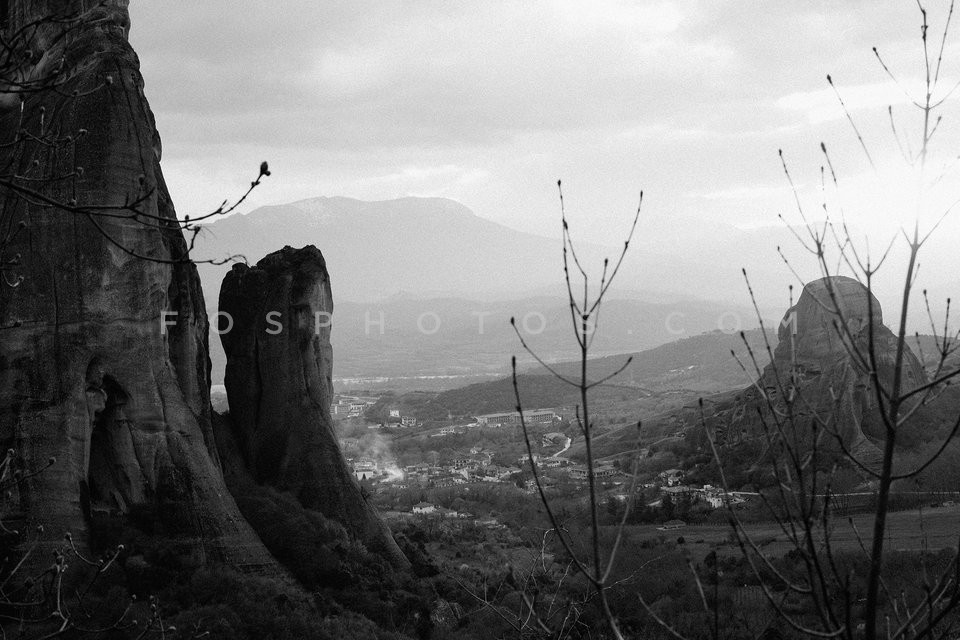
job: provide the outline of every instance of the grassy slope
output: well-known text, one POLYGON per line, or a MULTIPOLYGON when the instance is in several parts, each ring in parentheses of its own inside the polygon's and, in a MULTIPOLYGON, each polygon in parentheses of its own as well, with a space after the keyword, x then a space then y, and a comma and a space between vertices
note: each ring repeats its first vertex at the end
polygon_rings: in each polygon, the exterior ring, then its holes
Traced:
MULTIPOLYGON (((661 406, 664 397, 697 393, 713 393, 746 386, 751 379, 731 355, 731 349, 745 354, 744 342, 739 335, 713 331, 634 354, 630 365, 617 377, 592 391, 598 406, 608 406, 624 403, 639 403, 648 413, 651 407, 670 408, 674 403, 661 406)), ((511 378, 502 378, 494 381, 475 384, 439 393, 414 392, 385 398, 378 409, 399 408, 405 414, 412 414, 422 419, 435 420, 512 410, 516 403, 511 378)), ((540 367, 528 369, 519 380, 524 407, 572 407, 580 402, 578 391, 547 373, 540 367)), ((588 373, 593 380, 610 374, 625 363, 628 354, 591 359, 588 373)), ((761 366, 766 362, 762 333, 757 329, 743 334, 758 356, 761 366)), ((567 362, 557 366, 563 374, 571 377, 577 374, 577 363, 567 362)))

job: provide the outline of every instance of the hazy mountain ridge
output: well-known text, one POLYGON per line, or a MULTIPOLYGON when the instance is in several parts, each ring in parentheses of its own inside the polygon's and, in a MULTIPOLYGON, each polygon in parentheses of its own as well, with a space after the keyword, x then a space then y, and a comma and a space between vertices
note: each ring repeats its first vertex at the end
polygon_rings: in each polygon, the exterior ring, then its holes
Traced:
MULTIPOLYGON (((247 214, 231 216, 213 223, 198 246, 199 253, 216 257, 241 254, 252 262, 279 246, 315 243, 322 250, 336 284, 335 299, 363 302, 381 299, 401 291, 462 296, 473 290, 494 288, 489 285, 499 283, 501 289, 536 287, 556 282, 561 275, 561 240, 552 239, 516 231, 477 216, 458 202, 441 198, 403 198, 395 200, 368 202, 342 197, 325 197, 260 208, 247 214)), ((229 266, 204 265, 200 276, 215 290, 229 266)), ((584 246, 584 253, 600 264, 602 249, 584 246)))
MULTIPOLYGON (((239 254, 254 262, 279 246, 316 244, 330 266, 336 301, 370 302, 402 292, 416 296, 501 300, 563 289, 560 222, 540 235, 520 231, 476 215, 465 205, 446 198, 412 197, 370 202, 337 196, 314 198, 260 208, 210 222, 196 243, 195 258, 222 258, 239 254)), ((769 226, 741 229, 721 220, 707 221, 692 229, 681 214, 652 210, 643 214, 615 286, 644 293, 645 299, 664 301, 682 297, 750 304, 742 270, 746 269, 763 313, 780 308, 789 301, 788 285, 801 285, 778 253, 779 248, 802 278, 819 278, 816 262, 799 242, 807 233, 803 227, 780 225, 773 216, 769 226)), ((578 242, 577 249, 583 265, 598 281, 604 258, 615 259, 621 252, 622 237, 613 237, 609 246, 578 242)), ((930 290, 933 309, 939 315, 945 296, 960 292, 960 284, 949 272, 929 271, 921 284, 930 290)), ((213 300, 229 265, 199 265, 208 299, 213 300)), ((874 294, 887 306, 896 302, 900 281, 876 278, 874 294)), ((591 219, 575 211, 568 218, 573 239, 578 241, 591 219)), ((910 314, 916 330, 928 331, 928 324, 921 308, 910 314)), ((904 253, 898 244, 891 257, 887 273, 895 273, 904 253)), ((862 237, 864 230, 850 229, 854 237, 862 237)), ((624 234, 630 217, 624 217, 624 234)))
MULTIPOLYGON (((592 391, 595 410, 644 399, 642 410, 662 409, 664 404, 654 397, 663 394, 672 398, 668 405, 692 393, 716 393, 742 387, 749 378, 730 354, 730 348, 744 351, 744 343, 739 334, 712 331, 639 352, 591 359, 587 365, 593 379, 598 379, 618 369, 629 356, 634 360, 620 375, 592 391)), ((504 377, 493 381, 473 384, 437 393, 417 392, 384 397, 379 409, 396 408, 422 419, 444 419, 449 415, 467 417, 485 413, 512 410, 516 403, 511 377, 504 377)), ((565 406, 579 404, 579 391, 548 373, 537 364, 525 369, 518 380, 524 405, 531 408, 565 406)), ((758 361, 762 367, 766 362, 763 335, 759 328, 745 332, 744 337, 758 355, 758 361)), ((559 369, 566 374, 575 365, 571 362, 560 365, 559 369)))
MULTIPOLYGON (((196 257, 220 259, 237 254, 252 262, 280 246, 314 244, 322 250, 336 285, 335 300, 361 302, 376 301, 402 292, 414 296, 505 299, 563 289, 562 252, 559 215, 556 228, 540 235, 523 232, 475 215, 467 206, 449 199, 412 197, 370 202, 340 196, 313 198, 292 203, 261 207, 248 213, 229 216, 210 223, 196 243, 196 257)), ((642 293, 646 299, 664 301, 686 298, 710 300, 733 300, 742 305, 750 304, 741 269, 748 268, 757 294, 781 305, 793 276, 777 260, 776 247, 793 242, 793 234, 786 226, 744 231, 720 222, 710 227, 715 233, 700 233, 688 238, 671 228, 669 219, 643 219, 617 278, 617 288, 642 293)), ((610 247, 578 241, 576 247, 581 264, 599 282, 604 258, 615 260, 622 251, 622 238, 615 238, 610 247)), ((208 296, 215 293, 229 265, 199 265, 208 296)), ((574 241, 590 220, 577 217, 569 221, 574 241)))
MULTIPOLYGON (((769 362, 768 345, 772 350, 777 344, 776 334, 767 329, 766 341, 762 329, 756 328, 739 333, 716 330, 672 341, 639 353, 603 357, 589 360, 589 370, 592 379, 600 378, 612 373, 624 365, 627 357, 632 357, 631 362, 614 381, 619 384, 637 385, 653 391, 681 388, 707 393, 719 392, 752 382, 756 372, 747 347, 753 352, 758 367, 762 369, 769 362)), ((580 368, 577 362, 563 362, 556 369, 565 375, 576 374, 580 368)))
MULTIPOLYGON (((508 319, 514 317, 527 342, 541 358, 550 361, 568 360, 576 356, 577 348, 572 334, 568 306, 559 298, 538 297, 519 300, 484 302, 453 298, 418 300, 393 298, 380 303, 335 303, 331 332, 334 351, 334 374, 336 378, 492 374, 507 374, 511 356, 517 355, 519 362, 532 365, 535 361, 523 349, 508 319)), ((605 303, 603 317, 591 350, 598 356, 627 353, 649 349, 676 339, 714 330, 724 322, 732 323, 735 313, 749 328, 749 309, 728 309, 716 303, 693 301, 654 303, 628 299, 613 299, 605 303)), ((218 335, 211 333, 211 352, 214 384, 218 383, 222 374, 223 358, 218 335)))
MULTIPOLYGON (((513 314, 535 329, 544 318, 546 329, 530 341, 544 359, 556 361, 575 357, 572 335, 566 330, 568 319, 562 268, 561 240, 517 231, 480 217, 458 202, 442 198, 407 198, 370 202, 343 197, 318 197, 223 218, 210 226, 197 247, 198 257, 242 254, 252 262, 281 246, 315 244, 322 251, 334 284, 333 343, 335 354, 334 375, 339 378, 488 374, 505 373, 511 354, 524 355, 507 321, 513 314)), ((593 352, 596 356, 635 352, 715 329, 734 331, 757 326, 740 267, 746 266, 757 295, 776 302, 779 310, 789 298, 784 265, 768 260, 755 264, 762 253, 775 260, 777 246, 797 243, 786 226, 742 231, 718 221, 685 242, 665 219, 645 220, 616 280, 620 291, 611 289, 593 352), (662 292, 666 282, 675 289, 662 292)), ((220 283, 230 265, 199 265, 209 313, 215 313, 220 283)), ((620 250, 585 244, 578 246, 578 254, 588 270, 601 267, 604 257, 616 257, 620 250)), ((223 358, 217 337, 210 341, 215 384, 221 380, 223 358)), ((761 304, 761 314, 777 317, 761 304)), ((582 220, 571 221, 574 234, 582 220)))
MULTIPOLYGON (((370 203, 343 197, 322 197, 258 209, 247 214, 230 216, 210 225, 196 251, 207 256, 242 254, 251 262, 281 246, 314 243, 322 250, 334 284, 333 340, 336 377, 505 373, 511 354, 523 352, 507 320, 514 314, 527 329, 531 344, 547 360, 561 360, 575 356, 563 283, 561 241, 520 232, 476 216, 459 202, 441 198, 404 198, 370 203), (549 294, 524 297, 524 293, 549 294)), ((645 285, 658 280, 649 272, 640 280, 629 256, 618 281, 623 290, 611 290, 593 352, 600 355, 638 351, 709 330, 749 328, 756 323, 745 296, 740 305, 699 299, 685 291, 656 291, 645 285)), ((221 279, 231 266, 201 264, 199 268, 210 314, 215 313, 221 279)), ((604 256, 617 256, 617 251, 583 243, 577 250, 583 263, 600 268, 604 256)), ((224 361, 217 336, 212 336, 213 381, 219 383, 224 361)), ((646 250, 641 256, 668 269, 668 261, 646 250)))

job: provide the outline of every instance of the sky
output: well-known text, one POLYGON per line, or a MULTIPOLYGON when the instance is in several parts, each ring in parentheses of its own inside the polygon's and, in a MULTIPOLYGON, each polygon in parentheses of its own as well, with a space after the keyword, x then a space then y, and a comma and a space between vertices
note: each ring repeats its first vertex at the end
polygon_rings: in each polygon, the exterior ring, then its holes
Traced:
MULTIPOLYGON (((241 192, 265 159, 273 173, 242 210, 322 195, 377 200, 411 195, 452 197, 484 217, 520 230, 554 236, 560 231, 556 179, 562 178, 571 221, 584 240, 609 246, 621 243, 642 189, 645 193, 638 240, 652 246, 727 225, 746 230, 802 221, 777 151, 782 149, 807 219, 820 220, 825 198, 835 220, 841 207, 851 226, 869 235, 874 250, 919 216, 925 230, 960 190, 955 171, 939 182, 936 195, 917 205, 916 172, 902 157, 918 150, 923 119, 908 100, 922 98, 924 71, 919 12, 914 1, 718 0, 503 2, 257 2, 225 0, 146 2, 131 3, 131 34, 163 143, 163 170, 180 215, 203 213, 241 192), (820 194, 821 140, 826 144, 840 183, 820 194), (826 78, 831 74, 868 149, 869 160, 826 78), (871 52, 875 45, 899 81, 892 82, 871 52), (892 104, 899 141, 892 133, 886 106, 892 104)), ((946 118, 931 146, 926 175, 928 182, 956 157, 958 125, 949 118, 960 104, 952 93, 944 105, 946 118)), ((946 94, 960 77, 956 45, 948 45, 936 97, 946 94)), ((931 50, 938 46, 946 2, 930 2, 931 50)), ((938 233, 947 239, 959 232, 955 214, 938 233)))

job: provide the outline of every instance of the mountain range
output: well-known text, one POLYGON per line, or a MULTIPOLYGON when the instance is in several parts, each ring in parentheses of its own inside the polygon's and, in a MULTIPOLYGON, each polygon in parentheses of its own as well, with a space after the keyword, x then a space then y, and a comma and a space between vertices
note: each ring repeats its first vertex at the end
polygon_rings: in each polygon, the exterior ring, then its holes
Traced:
MULTIPOLYGON (((524 233, 478 217, 460 203, 440 198, 407 198, 371 203, 340 197, 322 197, 284 205, 264 207, 246 214, 227 217, 207 227, 197 244, 197 258, 218 258, 238 254, 253 262, 278 246, 314 244, 322 250, 333 282, 335 306, 332 335, 336 377, 468 375, 505 372, 514 352, 529 361, 507 321, 515 315, 539 356, 552 361, 575 356, 563 281, 561 240, 524 233)), ((642 276, 629 254, 605 305, 593 352, 598 355, 636 351, 715 329, 735 330, 755 326, 755 315, 745 294, 736 304, 705 299, 672 288, 678 276, 674 260, 643 251, 643 260, 657 266, 659 275, 648 269, 642 276)), ((210 315, 216 313, 220 283, 231 266, 198 264, 210 315)), ((585 244, 578 246, 578 256, 585 265, 602 266, 604 256, 617 256, 617 250, 585 244)), ((221 381, 223 357, 218 336, 212 335, 213 382, 221 381)), ((682 272, 707 273, 703 268, 682 272)))
MULTIPOLYGON (((222 218, 207 226, 196 243, 195 259, 220 259, 238 254, 252 263, 279 247, 314 244, 322 251, 331 276, 334 301, 332 340, 335 356, 335 378, 465 376, 504 373, 511 354, 523 352, 508 323, 509 317, 528 318, 528 328, 545 328, 530 341, 542 357, 556 361, 575 356, 569 328, 560 239, 521 232, 475 215, 468 207, 449 199, 408 197, 371 203, 344 197, 318 197, 222 218)), ((773 318, 789 299, 787 286, 794 277, 776 254, 779 246, 802 275, 813 261, 804 259, 794 229, 784 226, 741 230, 719 221, 708 221, 691 233, 689 224, 671 227, 669 218, 662 217, 642 221, 605 306, 593 354, 600 355, 638 351, 714 329, 732 331, 756 327, 756 316, 741 271, 747 269, 762 317, 773 318)), ((209 315, 216 313, 220 284, 231 265, 198 264, 209 315)), ((622 249, 582 243, 577 245, 578 258, 597 283, 605 256, 615 259, 622 249)), ((221 381, 223 357, 218 337, 212 335, 213 383, 221 381)), ((875 292, 882 301, 891 299, 899 284, 883 280, 893 293, 875 292)), ((938 286, 935 292, 949 292, 960 283, 938 286)), ((920 331, 928 330, 926 319, 918 317, 920 331)))
MULTIPOLYGON (((460 202, 442 198, 407 197, 383 201, 363 201, 345 197, 317 197, 287 204, 264 206, 247 213, 217 219, 198 237, 194 258, 204 260, 239 256, 253 262, 280 246, 314 244, 322 251, 330 269, 336 301, 372 302, 396 295, 424 298, 455 297, 479 300, 503 300, 543 294, 564 294, 559 218, 556 229, 544 229, 544 236, 522 232, 478 216, 460 202)), ((698 224, 694 233, 688 224, 675 224, 663 217, 641 221, 617 279, 617 288, 642 294, 645 300, 659 302, 681 298, 735 300, 744 305, 750 304, 741 269, 747 268, 760 296, 775 295, 771 308, 779 308, 790 280, 789 270, 779 263, 775 248, 795 241, 793 231, 784 226, 742 230, 719 221, 698 224)), ((604 258, 616 259, 622 249, 622 238, 615 238, 613 247, 577 242, 576 250, 582 266, 599 282, 604 258)), ((213 299, 229 265, 200 264, 201 277, 213 299)), ((570 220, 571 234, 576 241, 578 229, 589 225, 589 220, 570 220)))

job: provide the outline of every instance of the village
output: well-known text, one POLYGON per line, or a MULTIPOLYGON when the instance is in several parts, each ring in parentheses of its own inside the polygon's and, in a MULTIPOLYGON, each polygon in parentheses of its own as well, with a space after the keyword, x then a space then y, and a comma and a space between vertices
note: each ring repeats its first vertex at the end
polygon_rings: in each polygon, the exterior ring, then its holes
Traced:
MULTIPOLYGON (((527 452, 525 441, 520 437, 510 440, 508 446, 491 446, 484 434, 520 433, 521 415, 515 411, 477 415, 469 422, 439 426, 427 425, 397 409, 389 409, 388 419, 378 424, 363 420, 364 413, 378 402, 379 397, 368 395, 338 395, 331 407, 331 414, 354 424, 354 436, 340 436, 339 444, 356 479, 367 492, 374 495, 381 491, 418 490, 424 496, 435 490, 499 484, 515 487, 531 495, 539 490, 530 466, 534 466, 543 489, 574 496, 586 491, 591 471, 586 465, 566 456, 574 439, 559 428, 575 433, 564 408, 541 408, 524 411, 522 418, 531 435, 531 452, 527 452), (445 438, 458 443, 475 442, 472 446, 437 446, 426 451, 414 447, 413 443, 433 443, 445 438), (409 460, 419 451, 423 451, 419 459, 409 460)), ((744 503, 754 494, 723 489, 709 484, 699 486, 684 482, 684 471, 668 468, 641 482, 633 482, 628 471, 620 468, 618 462, 598 460, 592 469, 593 478, 609 499, 624 502, 629 498, 630 489, 655 498, 645 503, 649 508, 659 508, 667 497, 674 503, 684 499, 714 510, 744 503)), ((395 513, 394 517, 474 518, 473 514, 459 512, 422 499, 407 512, 395 513)))
MULTIPOLYGON (((425 489, 439 489, 462 486, 467 489, 472 483, 503 483, 520 487, 527 494, 537 493, 536 480, 529 476, 529 458, 525 456, 517 460, 517 465, 505 467, 487 464, 489 452, 476 451, 470 456, 455 460, 446 465, 417 464, 396 471, 380 470, 376 463, 369 459, 355 460, 351 464, 358 479, 374 490, 382 483, 394 489, 420 488, 425 489)), ((645 505, 651 508, 660 508, 666 498, 675 504, 685 499, 692 503, 697 503, 714 510, 744 504, 757 493, 738 491, 727 491, 709 484, 698 486, 683 484, 683 472, 677 469, 670 469, 659 474, 655 481, 639 484, 634 487, 635 492, 652 490, 660 496, 645 505)), ((539 470, 551 469, 560 471, 563 475, 539 473, 539 481, 545 489, 568 491, 575 494, 584 490, 587 485, 581 481, 587 479, 587 467, 562 459, 534 455, 533 462, 539 470)), ((391 518, 426 517, 445 519, 474 519, 474 524, 490 527, 499 526, 496 518, 478 519, 472 513, 444 507, 422 499, 407 512, 392 512, 391 518)), ((611 500, 626 502, 630 496, 623 491, 629 489, 629 476, 613 466, 602 464, 593 469, 595 478, 603 480, 599 486, 611 500)), ((667 530, 686 525, 681 520, 670 520, 660 528, 667 530)))

